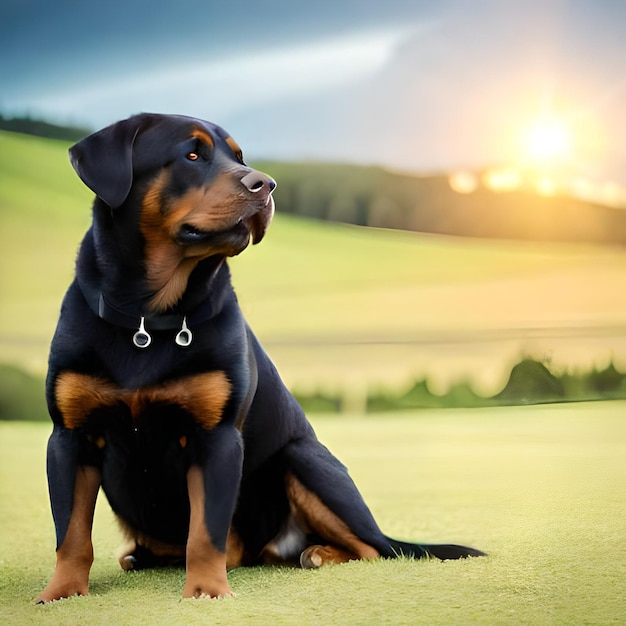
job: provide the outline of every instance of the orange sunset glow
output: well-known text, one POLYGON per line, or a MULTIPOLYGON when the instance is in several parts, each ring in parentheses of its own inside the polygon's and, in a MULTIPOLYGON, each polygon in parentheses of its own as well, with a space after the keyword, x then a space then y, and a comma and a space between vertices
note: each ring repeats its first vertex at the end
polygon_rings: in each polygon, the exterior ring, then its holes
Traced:
POLYGON ((581 115, 577 117, 552 112, 537 115, 515 125, 509 135, 502 138, 503 152, 507 157, 503 163, 486 167, 481 173, 470 170, 459 170, 449 176, 450 187, 458 193, 465 194, 473 193, 481 186, 495 192, 530 191, 548 197, 559 195, 571 196, 583 200, 619 208, 626 208, 626 188, 616 182, 608 180, 594 171, 594 163, 602 159, 606 132, 603 128, 600 120, 581 115))

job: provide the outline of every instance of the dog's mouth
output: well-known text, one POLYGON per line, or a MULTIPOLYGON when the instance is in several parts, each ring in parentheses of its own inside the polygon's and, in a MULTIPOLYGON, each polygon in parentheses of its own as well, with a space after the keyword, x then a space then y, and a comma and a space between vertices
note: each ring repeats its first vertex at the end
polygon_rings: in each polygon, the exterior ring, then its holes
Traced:
POLYGON ((274 201, 272 196, 270 195, 264 208, 256 213, 246 220, 242 220, 249 230, 253 245, 258 244, 263 239, 271 221, 274 213, 274 201))
POLYGON ((183 223, 176 234, 176 242, 184 246, 208 246, 215 249, 218 253, 223 253, 229 256, 233 256, 243 251, 251 241, 253 245, 259 243, 263 238, 274 214, 274 204, 271 198, 265 207, 249 216, 242 216, 234 225, 222 230, 204 230, 190 223, 183 223))

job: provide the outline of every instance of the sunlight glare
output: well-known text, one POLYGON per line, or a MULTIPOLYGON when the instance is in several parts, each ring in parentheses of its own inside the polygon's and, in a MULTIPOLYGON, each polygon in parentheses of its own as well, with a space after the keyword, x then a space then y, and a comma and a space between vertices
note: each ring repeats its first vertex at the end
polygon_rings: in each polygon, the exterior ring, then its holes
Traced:
POLYGON ((517 169, 509 167, 498 167, 487 170, 483 175, 483 184, 489 189, 496 192, 509 192, 517 190, 522 186, 523 181, 521 173, 517 169))
POLYGON ((553 117, 546 117, 535 122, 524 134, 522 140, 522 145, 526 158, 533 163, 561 163, 568 160, 571 155, 573 144, 571 132, 567 125, 563 120, 553 117))
POLYGON ((537 193, 543 196, 550 197, 556 195, 559 189, 558 185, 555 180, 550 177, 546 176, 542 176, 537 179, 534 182, 537 193))
POLYGON ((460 194, 469 194, 474 192, 477 188, 479 182, 475 174, 469 171, 460 171, 454 173, 449 176, 449 185, 452 190, 460 194))

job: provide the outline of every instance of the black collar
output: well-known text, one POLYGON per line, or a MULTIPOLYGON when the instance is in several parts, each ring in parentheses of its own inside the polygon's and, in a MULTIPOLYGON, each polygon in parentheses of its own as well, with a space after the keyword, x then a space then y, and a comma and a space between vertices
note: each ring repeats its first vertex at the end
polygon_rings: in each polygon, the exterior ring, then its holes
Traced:
MULTIPOLYGON (((152 339, 148 331, 156 331, 177 330, 176 343, 184 348, 190 345, 193 336, 191 329, 209 320, 215 313, 211 298, 206 298, 194 309, 187 313, 147 314, 143 316, 135 313, 128 313, 109 302, 102 291, 97 287, 77 277, 77 282, 86 301, 93 313, 103 320, 116 326, 137 331, 133 337, 133 343, 140 348, 148 347, 152 339)), ((223 264, 222 260, 214 270, 209 280, 209 285, 214 281, 223 264)))

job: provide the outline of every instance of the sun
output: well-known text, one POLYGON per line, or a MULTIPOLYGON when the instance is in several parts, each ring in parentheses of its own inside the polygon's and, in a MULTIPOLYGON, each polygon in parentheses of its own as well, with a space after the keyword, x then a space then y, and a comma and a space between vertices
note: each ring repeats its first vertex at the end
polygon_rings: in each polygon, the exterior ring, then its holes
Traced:
POLYGON ((541 117, 528 126, 521 136, 521 146, 524 160, 535 165, 562 165, 571 159, 574 146, 572 132, 565 120, 555 117, 541 117))

